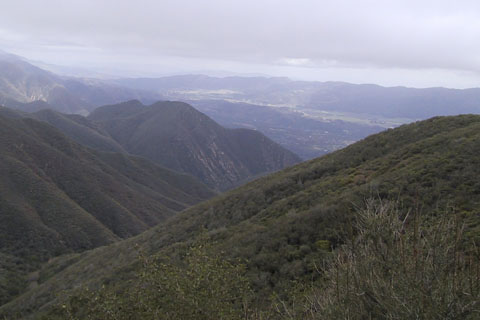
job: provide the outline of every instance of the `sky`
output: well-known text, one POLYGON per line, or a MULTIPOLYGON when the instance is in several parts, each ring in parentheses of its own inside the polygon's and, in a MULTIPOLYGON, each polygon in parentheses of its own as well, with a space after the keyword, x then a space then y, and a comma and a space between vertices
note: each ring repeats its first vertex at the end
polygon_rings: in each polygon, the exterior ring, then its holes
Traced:
POLYGON ((0 49, 34 60, 51 64, 80 68, 116 76, 158 76, 170 74, 193 73, 287 76, 293 79, 361 83, 373 83, 389 86, 431 87, 440 86, 455 88, 480 87, 480 1, 408 0, 212 0, 17 0, 0 0, 5 2, 0 11, 0 49))

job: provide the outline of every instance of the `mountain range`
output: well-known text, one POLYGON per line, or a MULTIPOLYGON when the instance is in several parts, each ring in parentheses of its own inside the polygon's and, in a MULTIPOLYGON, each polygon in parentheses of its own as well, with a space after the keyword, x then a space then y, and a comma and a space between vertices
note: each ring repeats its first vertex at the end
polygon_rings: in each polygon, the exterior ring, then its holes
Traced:
POLYGON ((117 105, 105 106, 92 113, 89 118, 74 114, 65 114, 48 109, 29 113, 0 106, 0 119, 2 124, 1 159, 2 174, 0 202, 1 239, 0 244, 1 263, 0 294, 3 302, 26 288, 25 276, 49 259, 59 255, 87 250, 133 236, 146 230, 187 207, 214 195, 214 191, 191 175, 195 175, 214 189, 225 189, 253 178, 298 162, 299 158, 256 131, 241 129, 226 129, 185 103, 161 102, 146 107, 136 100, 117 105))
POLYGON ((380 201, 396 201, 400 213, 407 214, 413 210, 432 219, 445 215, 457 215, 465 220, 466 242, 480 239, 479 221, 480 187, 479 181, 480 117, 472 115, 451 117, 438 117, 404 126, 371 136, 348 147, 330 154, 286 169, 275 174, 264 177, 190 208, 136 237, 78 255, 54 259, 41 269, 38 285, 0 308, 0 314, 26 316, 32 312, 47 312, 57 293, 70 294, 74 288, 82 285, 97 288, 103 283, 125 285, 139 267, 137 255, 174 256, 182 246, 187 246, 198 237, 206 237, 216 249, 226 257, 246 261, 248 278, 258 296, 267 297, 273 293, 289 292, 293 291, 291 281, 309 281, 327 255, 325 248, 334 249, 341 245, 342 238, 352 236, 349 232, 353 213, 364 205, 366 200, 373 197, 380 201))
POLYGON ((455 115, 461 113, 479 113, 480 88, 466 89, 428 88, 423 89, 400 87, 386 87, 370 84, 353 84, 341 82, 328 82, 298 81, 277 77, 226 77, 222 78, 199 75, 183 75, 158 78, 136 78, 115 80, 114 83, 131 88, 153 91, 163 95, 168 99, 183 100, 205 100, 209 99, 224 100, 262 105, 294 107, 303 112, 310 110, 353 114, 357 115, 366 114, 372 117, 377 116, 385 118, 398 118, 414 120, 427 118, 440 115, 455 115))
POLYGON ((450 115, 479 112, 480 89, 464 89, 430 88, 420 89, 401 87, 385 87, 368 84, 361 85, 338 82, 297 81, 286 78, 260 76, 250 77, 244 76, 213 77, 201 75, 182 75, 157 78, 107 79, 103 76, 97 79, 61 76, 42 69, 43 64, 5 53, 0 54, 0 104, 23 111, 33 112, 45 109, 53 109, 60 112, 87 115, 99 106, 114 104, 135 99, 147 105, 159 100, 185 101, 221 125, 230 128, 241 128, 256 129, 285 148, 294 152, 305 160, 311 159, 342 148, 371 134, 406 123, 438 115, 450 115))
POLYGON ((402 87, 385 87, 369 84, 354 84, 339 82, 294 81, 287 78, 251 77, 212 77, 201 75, 182 75, 158 78, 119 79, 112 83, 135 89, 147 90, 158 93, 168 99, 186 101, 222 125, 233 128, 255 128, 286 148, 292 150, 304 159, 308 160, 342 148, 371 134, 407 123, 440 115, 451 115, 480 112, 480 88, 466 89, 429 88, 421 89, 402 87))
MULTIPOLYGON (((441 237, 435 228, 444 221, 455 234, 453 244, 447 242, 446 263, 456 282, 466 267, 456 262, 469 260, 478 280, 478 251, 475 245, 480 239, 480 161, 480 115, 441 116, 417 122, 432 115, 480 112, 480 89, 455 90, 442 88, 419 89, 327 82, 292 81, 287 78, 180 76, 151 79, 128 79, 106 80, 64 77, 36 67, 23 58, 0 52, 0 102, 8 107, 0 107, 0 305, 0 318, 64 319, 66 310, 83 319, 91 307, 84 293, 93 293, 94 318, 103 319, 97 308, 118 308, 119 314, 127 315, 140 304, 140 312, 167 310, 169 302, 176 309, 177 297, 166 294, 159 309, 148 287, 161 295, 171 289, 187 300, 193 296, 192 309, 198 300, 214 309, 231 291, 247 291, 249 296, 240 303, 230 301, 234 309, 245 303, 257 309, 257 316, 296 305, 297 291, 305 291, 308 285, 325 281, 324 266, 331 265, 349 243, 354 253, 359 240, 383 244, 354 228, 360 215, 372 203, 388 204, 398 218, 389 218, 403 229, 388 239, 407 239, 407 232, 415 238, 413 257, 419 253, 417 244, 441 237), (207 279, 207 287, 190 276, 199 273, 207 279), (426 229, 416 232, 421 217, 426 229), (161 291, 156 287, 159 278, 166 285, 161 291), (210 296, 213 281, 217 286, 216 295, 210 296), (231 279, 235 288, 223 287, 231 279), (323 157, 297 163, 327 153, 323 157)), ((474 282, 461 280, 468 284, 474 302, 474 282)), ((383 225, 375 225, 377 235, 384 232, 383 225)), ((373 302, 365 296, 367 307, 373 302)))

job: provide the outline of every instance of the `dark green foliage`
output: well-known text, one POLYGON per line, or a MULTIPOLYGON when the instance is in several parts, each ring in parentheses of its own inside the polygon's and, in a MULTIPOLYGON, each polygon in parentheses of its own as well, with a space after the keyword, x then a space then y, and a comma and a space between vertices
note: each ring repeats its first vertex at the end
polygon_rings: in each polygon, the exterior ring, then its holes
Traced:
POLYGON ((92 291, 85 289, 50 312, 46 318, 51 319, 57 315, 63 319, 96 319, 100 320, 143 319, 178 319, 191 320, 249 319, 252 314, 248 306, 252 293, 245 275, 245 266, 237 261, 228 261, 222 256, 216 253, 208 242, 202 241, 185 250, 179 262, 161 256, 141 257, 142 266, 137 276, 122 290, 112 287, 105 287, 92 291))
MULTIPOLYGON (((179 246, 173 259, 161 256, 141 257, 142 266, 138 275, 121 291, 116 286, 104 287, 96 291, 83 290, 50 311, 47 318, 52 319, 57 314, 70 319, 328 319, 477 319, 480 313, 480 252, 474 244, 466 242, 463 232, 464 226, 459 218, 446 215, 434 221, 411 211, 405 216, 389 203, 380 203, 369 200, 365 209, 359 209, 352 222, 354 235, 344 239, 345 244, 340 246, 333 255, 324 261, 317 261, 320 277, 310 289, 307 282, 299 283, 286 293, 287 301, 283 301, 277 294, 272 303, 266 300, 259 304, 254 302, 254 294, 245 273, 245 265, 225 260, 205 238, 185 251, 179 246)), ((327 241, 320 240, 321 245, 328 251, 327 241)))
POLYGON ((222 190, 231 188, 257 176, 282 169, 299 162, 300 158, 269 139, 257 131, 242 129, 225 129, 203 114, 197 111, 187 104, 179 102, 158 102, 150 106, 145 106, 138 101, 130 101, 121 104, 101 107, 97 109, 89 115, 88 119, 95 122, 123 147, 128 152, 145 157, 168 168, 193 175, 211 187, 222 190))

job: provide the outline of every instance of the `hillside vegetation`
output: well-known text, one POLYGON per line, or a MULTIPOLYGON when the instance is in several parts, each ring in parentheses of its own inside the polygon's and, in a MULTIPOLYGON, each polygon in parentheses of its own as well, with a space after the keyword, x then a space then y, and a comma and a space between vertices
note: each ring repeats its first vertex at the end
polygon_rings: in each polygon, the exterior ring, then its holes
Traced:
POLYGON ((145 159, 117 153, 105 153, 84 147, 72 141, 50 125, 33 119, 0 117, 0 226, 0 303, 5 302, 25 288, 27 284, 23 275, 33 271, 50 258, 66 253, 77 252, 108 244, 140 233, 187 207, 212 196, 213 192, 195 178, 174 172, 154 164, 145 159))
MULTIPOLYGON (((186 250, 182 262, 168 260, 160 255, 151 257, 141 256, 142 265, 134 279, 130 281, 127 288, 121 291, 113 286, 103 287, 99 290, 82 290, 73 297, 56 306, 48 315, 48 319, 81 319, 116 320, 137 318, 146 319, 202 319, 206 320, 227 319, 237 320, 272 319, 284 320, 300 319, 477 319, 480 312, 480 293, 479 252, 477 247, 463 243, 464 226, 461 218, 445 215, 434 220, 413 212, 403 214, 398 212, 395 203, 370 200, 354 214, 351 226, 355 236, 343 238, 344 244, 331 253, 327 253, 316 270, 317 280, 297 283, 288 293, 287 300, 276 297, 259 304, 245 273, 245 264, 237 260, 227 260, 219 253, 212 250, 212 245, 201 239, 186 250)), ((321 246, 325 251, 329 246, 321 246)))
POLYGON ((286 300, 292 289, 292 282, 315 278, 322 263, 331 255, 330 250, 337 248, 357 233, 353 227, 354 213, 365 206, 366 199, 372 198, 396 201, 399 215, 404 217, 409 211, 424 215, 427 222, 455 214, 466 223, 462 242, 480 241, 480 214, 478 210, 480 199, 480 116, 466 115, 453 117, 439 117, 390 130, 369 137, 344 149, 257 180, 186 210, 156 227, 136 237, 85 253, 81 256, 60 258, 44 266, 40 273, 44 281, 37 287, 0 308, 0 314, 24 314, 45 312, 56 299, 55 294, 63 291, 67 293, 81 285, 97 289, 103 282, 122 287, 142 268, 137 255, 180 258, 187 247, 199 236, 207 236, 215 251, 228 259, 239 259, 246 264, 246 277, 260 304, 274 291, 286 300))

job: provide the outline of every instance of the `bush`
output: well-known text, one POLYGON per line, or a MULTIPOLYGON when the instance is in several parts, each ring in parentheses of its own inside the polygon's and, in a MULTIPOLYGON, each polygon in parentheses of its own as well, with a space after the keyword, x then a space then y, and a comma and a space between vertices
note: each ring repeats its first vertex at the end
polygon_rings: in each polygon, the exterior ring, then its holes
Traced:
POLYGON ((249 284, 245 276, 245 269, 244 265, 234 261, 227 261, 221 255, 214 253, 211 245, 202 241, 189 248, 181 261, 175 261, 171 259, 164 263, 164 257, 142 257, 143 267, 136 280, 131 282, 127 290, 119 291, 112 287, 104 287, 96 291, 83 290, 82 293, 71 298, 56 311, 64 318, 73 319, 100 319, 104 320, 137 319, 216 319, 249 319, 250 312, 248 305, 251 295, 249 284))
POLYGON ((299 308, 286 308, 282 310, 284 318, 323 319, 480 319, 480 291, 479 254, 476 247, 463 242, 463 226, 458 219, 445 216, 433 223, 415 214, 408 215, 401 220, 393 205, 370 202, 365 210, 357 214, 356 223, 357 236, 338 249, 325 274, 325 279, 308 294, 299 308))

